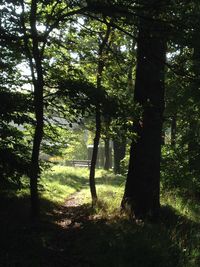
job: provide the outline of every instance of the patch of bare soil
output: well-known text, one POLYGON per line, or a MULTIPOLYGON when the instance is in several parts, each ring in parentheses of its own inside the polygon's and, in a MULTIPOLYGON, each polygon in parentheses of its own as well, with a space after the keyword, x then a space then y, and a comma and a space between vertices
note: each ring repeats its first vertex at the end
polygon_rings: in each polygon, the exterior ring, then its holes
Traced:
POLYGON ((81 192, 80 192, 72 194, 69 198, 67 198, 63 205, 54 209, 54 213, 56 216, 56 223, 60 226, 64 228, 68 228, 70 227, 75 228, 82 227, 84 223, 93 219, 93 210, 90 203, 84 203, 85 200, 81 192))

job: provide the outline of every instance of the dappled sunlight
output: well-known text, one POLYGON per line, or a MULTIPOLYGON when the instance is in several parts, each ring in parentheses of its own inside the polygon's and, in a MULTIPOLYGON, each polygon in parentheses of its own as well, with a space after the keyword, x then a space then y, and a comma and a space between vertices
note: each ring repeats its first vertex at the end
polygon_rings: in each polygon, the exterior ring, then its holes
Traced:
POLYGON ((53 172, 44 173, 46 185, 43 189, 41 201, 42 212, 40 222, 30 224, 29 210, 30 202, 29 197, 25 197, 21 194, 17 199, 14 194, 10 199, 2 197, 0 203, 1 211, 0 228, 5 231, 1 234, 2 239, 0 257, 1 262, 6 264, 23 266, 66 267, 67 260, 67 267, 86 266, 108 267, 112 266, 135 267, 172 267, 176 266, 185 267, 196 267, 199 256, 199 240, 200 224, 193 221, 179 210, 169 206, 162 206, 160 216, 155 222, 145 221, 136 221, 120 211, 120 203, 123 193, 123 177, 117 177, 107 172, 99 170, 97 189, 99 199, 94 208, 92 206, 87 174, 87 170, 56 166, 53 172))
POLYGON ((168 1, 74 0, 1 0, 0 6, 0 183, 0 267, 200 267, 200 92, 200 1, 168 1))
MULTIPOLYGON (((14 223, 9 225, 1 238, 3 238, 2 249, 0 254, 2 263, 17 264, 21 266, 28 266, 31 264, 43 266, 66 266, 66 259, 68 262, 67 266, 71 267, 78 266, 131 266, 135 267, 142 266, 164 266, 168 267, 173 266, 177 266, 178 260, 182 252, 176 243, 175 239, 171 240, 170 232, 164 226, 154 225, 148 223, 140 224, 129 221, 127 217, 122 216, 108 217, 106 218, 99 215, 96 210, 92 208, 90 204, 74 206, 70 204, 70 198, 63 206, 58 206, 46 200, 42 200, 43 211, 47 214, 42 216, 41 222, 31 226, 28 219, 28 214, 27 199, 21 199, 19 204, 16 200, 12 203, 12 207, 18 203, 23 211, 19 217, 12 214, 5 213, 14 223), (10 237, 8 242, 6 236, 9 232, 10 237), (6 250, 7 254, 1 254, 6 250), (12 246, 9 245, 12 241, 12 246)), ((4 216, 4 223, 1 219, 1 230, 5 225, 6 221, 4 216)), ((3 208, 7 210, 7 206, 3 208)))

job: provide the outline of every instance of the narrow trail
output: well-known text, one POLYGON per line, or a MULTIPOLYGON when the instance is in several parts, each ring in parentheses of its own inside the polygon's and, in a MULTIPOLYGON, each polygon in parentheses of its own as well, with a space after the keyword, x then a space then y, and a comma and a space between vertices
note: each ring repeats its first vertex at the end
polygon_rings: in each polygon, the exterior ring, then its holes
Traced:
POLYGON ((51 236, 50 240, 46 242, 46 247, 48 251, 48 255, 51 259, 51 266, 72 267, 89 267, 96 266, 94 264, 96 256, 100 256, 97 248, 95 247, 100 245, 94 243, 100 233, 104 233, 105 226, 107 228, 105 224, 106 220, 96 214, 95 213, 93 208, 92 208, 90 200, 86 200, 84 196, 81 191, 73 194, 66 199, 63 205, 57 206, 53 211, 52 218, 54 227, 50 229, 51 231, 51 236), (53 257, 50 255, 52 253, 53 257))
POLYGON ((81 191, 73 194, 66 199, 63 205, 59 206, 60 207, 54 210, 54 214, 56 215, 56 223, 60 226, 64 228, 74 228, 81 227, 86 223, 93 220, 95 216, 93 215, 94 211, 93 210, 90 202, 85 200, 84 196, 83 196, 81 191))

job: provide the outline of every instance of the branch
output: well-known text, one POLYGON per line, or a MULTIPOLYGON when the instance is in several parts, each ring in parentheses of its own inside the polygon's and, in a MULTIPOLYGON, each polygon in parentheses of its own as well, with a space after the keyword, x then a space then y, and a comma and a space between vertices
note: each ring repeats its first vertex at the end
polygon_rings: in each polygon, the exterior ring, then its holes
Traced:
POLYGON ((127 31, 115 23, 111 21, 112 22, 108 22, 104 20, 100 19, 100 18, 90 14, 84 14, 91 18, 96 20, 102 23, 108 25, 109 23, 111 27, 112 25, 112 27, 117 29, 130 37, 134 39, 136 39, 138 38, 131 33, 127 31))

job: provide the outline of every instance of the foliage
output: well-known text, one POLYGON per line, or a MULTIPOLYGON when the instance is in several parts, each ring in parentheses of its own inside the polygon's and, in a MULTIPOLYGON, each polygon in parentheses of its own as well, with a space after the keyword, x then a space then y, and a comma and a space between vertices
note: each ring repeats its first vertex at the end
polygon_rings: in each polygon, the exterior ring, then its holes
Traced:
POLYGON ((186 199, 187 200, 191 199, 195 199, 198 200, 200 195, 200 187, 199 178, 195 172, 190 171, 188 166, 187 151, 184 151, 184 149, 179 147, 179 148, 174 149, 169 147, 164 146, 166 147, 163 147, 163 155, 161 171, 161 179, 163 188, 170 191, 171 190, 175 190, 178 195, 186 199))
POLYGON ((7 5, 3 9, 0 5, 1 25, 0 33, 1 31, 0 50, 0 64, 1 68, 0 79, 0 183, 1 187, 7 188, 11 186, 15 186, 20 187, 20 177, 25 174, 28 174, 30 155, 30 147, 26 138, 25 128, 24 130, 25 125, 32 124, 32 120, 30 114, 33 109, 32 104, 32 99, 29 93, 23 91, 22 87, 24 83, 17 66, 21 62, 22 58, 20 52, 22 51, 15 46, 19 44, 18 40, 13 37, 14 32, 13 28, 16 22, 16 17, 13 15, 9 17, 9 12, 11 12, 11 6, 7 5))
MULTIPOLYGON (((3 213, 2 218, 8 216, 9 209, 14 210, 13 217, 0 220, 4 227, 9 227, 9 236, 13 238, 13 248, 7 253, 10 244, 4 232, 2 254, 4 266, 54 265, 39 256, 44 249, 49 257, 51 250, 56 259, 62 254, 60 266, 65 265, 71 256, 62 258, 69 248, 65 246, 65 239, 58 245, 57 234, 61 236, 64 230, 57 223, 52 209, 56 208, 59 214, 59 206, 68 197, 75 194, 80 203, 84 202, 87 211, 91 217, 83 227, 76 231, 71 225, 70 229, 76 238, 73 245, 71 266, 77 266, 76 254, 80 254, 80 261, 83 266, 93 265, 98 266, 199 266, 198 242, 199 228, 198 204, 200 197, 199 163, 200 157, 200 122, 199 118, 200 106, 200 40, 199 36, 200 24, 200 1, 120 1, 77 1, 51 0, 25 1, 1 0, 0 6, 0 189, 5 195, 14 194, 13 198, 4 199, 1 203, 3 213), (30 175, 31 150, 35 141, 34 130, 38 124, 34 117, 39 102, 34 100, 33 87, 38 84, 38 77, 42 74, 42 121, 44 121, 44 133, 40 152, 51 156, 55 160, 87 159, 87 141, 82 130, 91 130, 89 138, 93 137, 95 106, 99 104, 102 118, 102 139, 108 138, 121 140, 126 138, 128 143, 132 140, 138 141, 134 128, 143 115, 141 107, 134 102, 134 93, 138 47, 137 36, 141 21, 145 21, 153 25, 158 22, 163 25, 163 32, 168 40, 165 86, 166 85, 163 135, 167 137, 162 149, 161 172, 161 201, 174 209, 167 207, 160 209, 163 217, 153 224, 149 222, 134 224, 120 214, 119 210, 125 178, 97 170, 97 188, 100 201, 94 210, 89 207, 88 170, 55 166, 47 171, 40 163, 41 177, 39 188, 44 213, 50 213, 53 221, 46 217, 55 231, 51 235, 51 229, 40 233, 30 228, 29 223, 23 228, 23 207, 28 212, 28 201, 30 182, 25 176, 30 175), (108 26, 112 29, 100 62, 104 65, 102 70, 101 87, 97 89, 96 82, 98 69, 99 47, 108 26), (27 255, 18 250, 16 241, 22 237, 23 244, 28 244, 29 251, 27 255), (40 71, 37 70, 36 49, 39 53, 40 71), (22 221, 15 226, 11 222, 19 219, 18 214, 22 221), (34 255, 32 244, 39 248, 34 255), (16 199, 13 187, 18 190, 16 199), (32 73, 27 72, 27 67, 31 67, 32 73), (34 4, 37 4, 34 18, 34 4), (19 237, 16 228, 20 227, 19 237), (24 257, 21 262, 19 255, 24 257), (97 238, 94 242, 93 235, 97 238)), ((122 164, 123 174, 127 172, 130 154, 128 150, 122 164)), ((156 49, 152 49, 150 57, 160 63, 156 49)), ((83 212, 77 208, 77 213, 83 212)), ((148 78, 143 74, 144 79, 148 78)))

